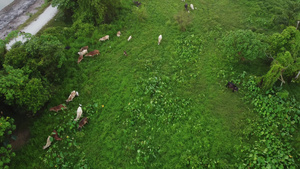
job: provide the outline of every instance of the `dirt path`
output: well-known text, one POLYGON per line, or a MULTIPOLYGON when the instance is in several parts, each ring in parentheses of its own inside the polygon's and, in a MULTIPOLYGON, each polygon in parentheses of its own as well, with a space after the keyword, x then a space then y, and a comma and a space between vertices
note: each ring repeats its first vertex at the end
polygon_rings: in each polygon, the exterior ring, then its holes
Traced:
POLYGON ((44 0, 15 0, 12 3, 0 11, 0 38, 3 39, 7 36, 6 35, 12 31, 17 29, 17 27, 24 23, 27 19, 29 19, 32 14, 36 13, 43 3, 44 5, 44 0))

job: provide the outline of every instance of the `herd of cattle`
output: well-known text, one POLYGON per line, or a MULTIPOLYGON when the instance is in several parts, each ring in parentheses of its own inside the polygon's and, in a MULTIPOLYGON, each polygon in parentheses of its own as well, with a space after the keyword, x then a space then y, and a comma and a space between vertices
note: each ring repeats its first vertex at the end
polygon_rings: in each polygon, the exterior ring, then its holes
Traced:
MULTIPOLYGON (((53 130, 51 136, 48 136, 46 144, 43 148, 44 149, 48 148, 51 144, 51 137, 58 141, 63 139, 59 138, 58 134, 56 130, 53 130)), ((73 100, 76 96, 79 96, 79 94, 76 90, 72 91, 68 98, 67 97, 66 103, 68 103, 73 100)), ((53 111, 58 112, 60 110, 68 109, 67 108, 65 105, 61 104, 60 105, 50 108, 49 111, 53 111)), ((85 124, 88 123, 88 117, 83 117, 79 123, 78 130, 80 131, 85 124)), ((81 106, 83 105, 79 104, 79 107, 77 109, 77 115, 74 121, 78 121, 81 117, 83 112, 81 106)))
MULTIPOLYGON (((80 63, 84 57, 82 56, 90 56, 92 57, 100 54, 99 50, 95 50, 90 52, 88 52, 88 46, 85 46, 81 48, 78 53, 79 57, 77 63, 80 63)), ((56 130, 53 130, 52 135, 47 137, 47 142, 45 146, 43 146, 43 150, 44 149, 48 148, 51 144, 51 136, 56 140, 62 140, 62 139, 58 137, 58 134, 56 130)), ((57 112, 60 110, 67 109, 67 107, 65 105, 61 104, 60 105, 50 108, 49 111, 53 111, 57 112)), ((75 90, 71 92, 71 93, 66 101, 67 103, 73 100, 75 96, 79 96, 79 93, 75 90)), ((79 104, 79 106, 77 109, 77 115, 74 121, 78 121, 81 117, 83 112, 81 106, 83 105, 79 104)), ((87 123, 88 123, 88 117, 83 117, 79 124, 78 130, 80 131, 83 126, 87 123)), ((232 82, 228 82, 226 86, 226 87, 231 88, 232 88, 233 93, 235 91, 238 91, 238 87, 234 84, 232 82)), ((104 41, 109 40, 109 35, 107 35, 105 36, 100 38, 99 41, 104 41)), ((162 39, 162 35, 159 35, 158 38, 158 45, 160 45, 162 39)), ((138 8, 141 4, 141 3, 137 1, 133 1, 137 6, 138 8)), ((121 32, 119 30, 117 33, 117 37, 119 37, 121 36, 121 32)), ((188 8, 188 4, 185 4, 184 6, 187 11, 189 12, 188 8)), ((193 11, 194 9, 194 8, 193 4, 190 4, 190 7, 193 11)), ((131 34, 127 40, 130 41, 132 37, 132 35, 131 34)), ((129 55, 124 50, 124 55, 127 56, 129 55)), ((181 0, 184 1, 186 0, 181 0)))

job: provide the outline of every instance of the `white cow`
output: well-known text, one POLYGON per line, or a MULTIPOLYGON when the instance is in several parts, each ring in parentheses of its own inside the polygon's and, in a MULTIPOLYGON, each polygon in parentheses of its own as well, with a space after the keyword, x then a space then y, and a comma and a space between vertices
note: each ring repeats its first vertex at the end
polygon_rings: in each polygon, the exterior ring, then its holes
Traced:
POLYGON ((79 106, 77 110, 77 115, 75 119, 74 120, 74 121, 78 121, 80 118, 82 114, 82 110, 81 106, 83 105, 79 104, 79 106))
POLYGON ((119 30, 117 33, 117 37, 120 37, 121 33, 119 30))
POLYGON ((81 56, 82 55, 84 55, 88 52, 87 49, 85 49, 80 52, 77 53, 81 56))
POLYGON ((74 92, 73 90, 66 101, 67 103, 71 101, 72 101, 75 96, 79 96, 79 93, 74 90, 74 92))
POLYGON ((158 40, 158 46, 160 44, 162 39, 162 35, 159 35, 158 40))
POLYGON ((194 8, 193 4, 190 4, 190 7, 193 11, 194 9, 194 8))
POLYGON ((109 35, 107 35, 103 37, 98 40, 101 41, 109 40, 109 35))
POLYGON ((48 136, 46 145, 42 147, 44 148, 42 149, 44 149, 48 148, 51 144, 51 139, 50 141, 51 136, 48 136))
POLYGON ((128 41, 130 41, 132 37, 131 34, 128 39, 128 41))

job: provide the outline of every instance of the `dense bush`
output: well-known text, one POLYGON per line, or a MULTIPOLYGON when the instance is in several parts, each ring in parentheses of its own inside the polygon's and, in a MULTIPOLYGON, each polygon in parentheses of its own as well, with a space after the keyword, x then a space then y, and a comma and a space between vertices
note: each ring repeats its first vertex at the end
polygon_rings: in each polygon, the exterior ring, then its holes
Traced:
POLYGON ((74 1, 66 0, 53 0, 52 3, 53 6, 58 6, 59 9, 72 11, 70 12, 75 14, 72 16, 75 22, 76 21, 81 20, 81 22, 94 24, 95 25, 99 25, 103 23, 108 23, 114 20, 117 16, 121 9, 121 5, 120 0, 112 0, 108 1, 98 0, 78 0, 74 1))
POLYGON ((224 52, 225 55, 231 60, 235 62, 237 61, 244 60, 249 60, 251 61, 256 59, 265 57, 265 51, 267 47, 267 43, 265 43, 263 39, 266 37, 264 35, 255 33, 250 30, 238 30, 236 31, 231 31, 224 35, 222 40, 221 42, 224 52))
MULTIPOLYGON (((10 161, 11 157, 15 156, 15 153, 11 151, 11 146, 9 143, 11 138, 15 139, 12 135, 12 131, 15 130, 16 126, 13 124, 15 120, 9 117, 0 117, 0 140, 1 144, 0 151, 0 168, 8 168, 10 161)), ((2 115, 2 112, 1 113, 2 115)))
POLYGON ((60 68, 61 68, 66 59, 62 43, 55 37, 50 35, 43 35, 39 37, 33 37, 28 41, 13 48, 5 54, 4 67, 0 76, 0 91, 1 95, 4 99, 6 104, 13 106, 21 112, 27 112, 29 111, 35 113, 50 99, 50 88, 53 83, 59 81, 63 76, 60 68))

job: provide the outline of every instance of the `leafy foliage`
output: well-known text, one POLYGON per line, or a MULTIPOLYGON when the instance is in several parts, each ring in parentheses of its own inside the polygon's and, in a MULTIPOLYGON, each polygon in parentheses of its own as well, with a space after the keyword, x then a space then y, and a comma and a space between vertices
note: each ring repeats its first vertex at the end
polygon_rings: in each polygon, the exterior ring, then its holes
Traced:
MULTIPOLYGON (((288 27, 284 30, 283 30, 281 34, 277 33, 276 33, 271 36, 270 35, 269 41, 268 41, 270 45, 268 49, 268 52, 270 56, 274 59, 272 62, 271 68, 267 74, 263 76, 263 88, 266 89, 270 89, 279 78, 281 77, 282 84, 283 83, 285 83, 283 77, 290 80, 300 71, 300 66, 299 68, 300 63, 298 62, 299 58, 300 44, 299 46, 300 40, 300 32, 295 29, 295 27, 290 26, 292 27, 288 27)), ((298 81, 300 80, 298 79, 294 79, 298 81)))
POLYGON ((265 51, 267 47, 267 44, 263 41, 264 37, 264 35, 255 33, 250 30, 239 30, 235 31, 231 31, 224 35, 221 44, 222 44, 225 55, 233 61, 246 60, 250 60, 250 61, 254 60, 258 58, 263 58, 265 55, 265 51))
POLYGON ((286 99, 276 96, 276 91, 271 89, 264 94, 260 94, 260 88, 256 87, 255 77, 250 76, 249 80, 244 80, 243 87, 250 91, 245 93, 245 97, 254 107, 254 112, 258 113, 261 118, 256 121, 248 121, 251 128, 246 134, 245 132, 247 138, 257 137, 259 139, 252 145, 241 150, 246 153, 244 161, 245 166, 253 168, 297 168, 297 166, 294 159, 299 158, 299 154, 296 153, 294 148, 290 144, 293 139, 293 135, 297 126, 300 122, 300 108, 295 99, 293 98, 286 99))
POLYGON ((1 153, 0 162, 0 167, 3 168, 8 168, 11 158, 15 156, 15 153, 11 151, 11 146, 9 143, 10 138, 13 130, 15 130, 16 126, 13 124, 15 120, 9 117, 2 117, 4 116, 0 117, 0 142, 2 143, 0 149, 0 155, 1 153))

